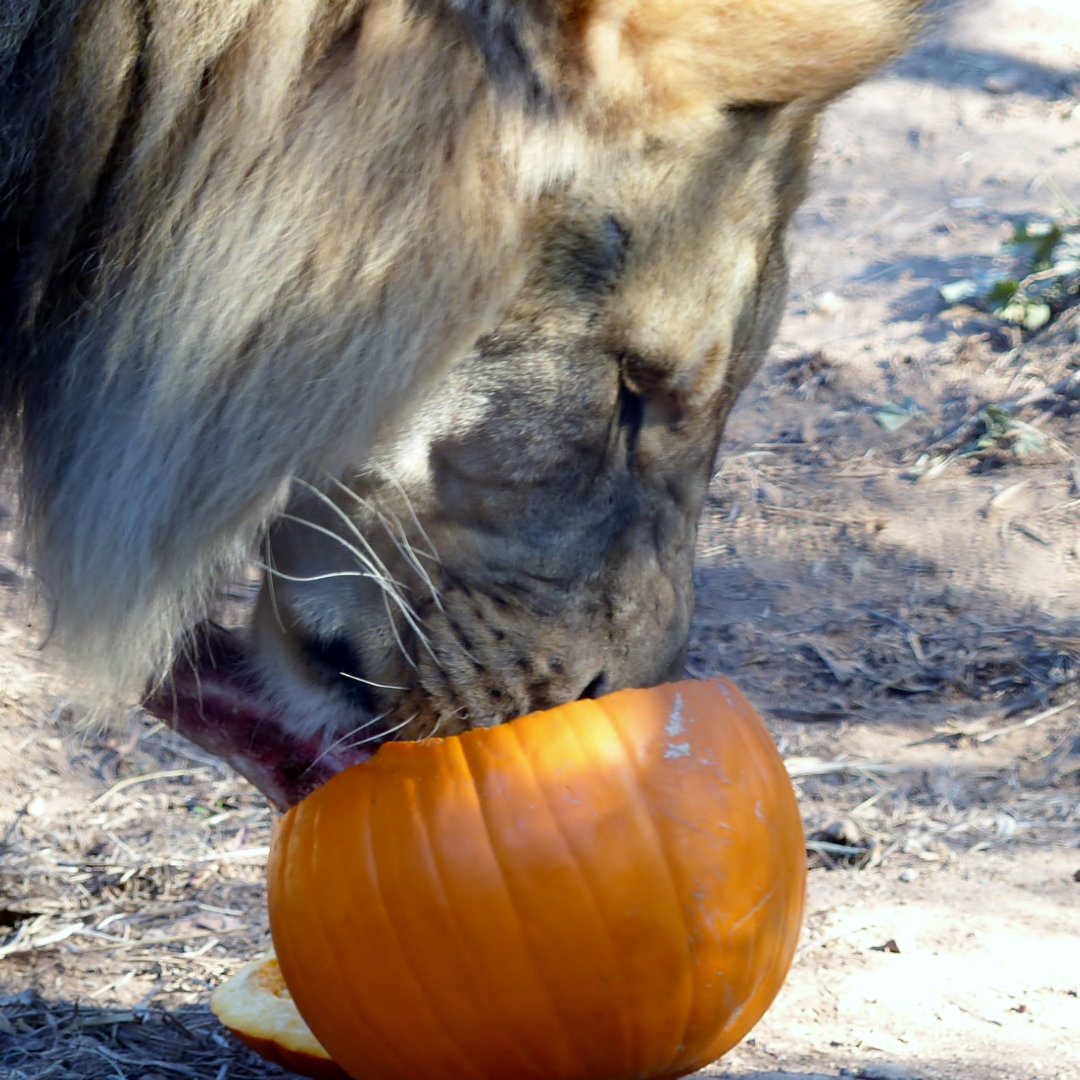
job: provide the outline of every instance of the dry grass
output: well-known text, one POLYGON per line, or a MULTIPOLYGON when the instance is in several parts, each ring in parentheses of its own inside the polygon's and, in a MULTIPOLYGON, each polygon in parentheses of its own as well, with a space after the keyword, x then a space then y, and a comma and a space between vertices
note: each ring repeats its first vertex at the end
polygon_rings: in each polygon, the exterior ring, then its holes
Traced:
POLYGON ((2 1058, 12 1078, 72 1080, 94 1080, 129 1076, 152 1080, 175 1077, 256 1080, 289 1074, 264 1062, 225 1035, 205 1008, 192 1006, 169 1010, 136 1006, 130 1009, 102 1008, 89 1003, 50 1001, 31 991, 0 998, 4 1019, 0 1024, 6 1043, 2 1058))
POLYGON ((31 784, 32 795, 0 813, 0 980, 13 992, 0 1000, 0 1068, 5 1076, 88 1080, 122 1076, 259 1077, 279 1074, 222 1032, 205 1007, 209 991, 246 959, 268 948, 263 878, 272 814, 258 792, 148 719, 137 718, 119 748, 104 741, 75 742, 70 731, 46 719, 37 726, 27 719, 11 731, 25 773, 50 773, 53 784, 31 784))

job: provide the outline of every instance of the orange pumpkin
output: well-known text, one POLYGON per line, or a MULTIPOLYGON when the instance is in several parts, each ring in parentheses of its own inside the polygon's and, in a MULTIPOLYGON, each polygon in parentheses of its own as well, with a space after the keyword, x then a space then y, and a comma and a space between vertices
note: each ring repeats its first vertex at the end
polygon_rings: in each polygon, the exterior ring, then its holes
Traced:
POLYGON ((209 1005, 220 1022, 263 1058, 314 1080, 349 1080, 348 1076, 330 1057, 304 1022, 291 998, 275 957, 249 962, 215 991, 209 1005))
POLYGON ((613 693, 450 738, 385 744, 369 761, 343 771, 287 813, 277 826, 269 864, 270 921, 279 964, 300 1012, 331 1055, 355 1080, 611 1080, 675 1077, 695 1070, 727 1051, 749 1031, 777 994, 792 960, 801 921, 805 884, 804 840, 793 789, 767 730, 734 685, 724 679, 613 693))

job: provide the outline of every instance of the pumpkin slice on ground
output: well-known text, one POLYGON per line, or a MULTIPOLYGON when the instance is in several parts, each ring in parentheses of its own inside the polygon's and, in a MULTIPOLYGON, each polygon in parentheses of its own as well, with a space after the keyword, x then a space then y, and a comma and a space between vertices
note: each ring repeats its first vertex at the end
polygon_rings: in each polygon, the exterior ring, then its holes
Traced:
POLYGON ((213 993, 210 1006, 216 1017, 240 1039, 265 1059, 315 1080, 349 1080, 348 1076, 332 1059, 307 1026, 292 1000, 275 957, 249 962, 213 993))

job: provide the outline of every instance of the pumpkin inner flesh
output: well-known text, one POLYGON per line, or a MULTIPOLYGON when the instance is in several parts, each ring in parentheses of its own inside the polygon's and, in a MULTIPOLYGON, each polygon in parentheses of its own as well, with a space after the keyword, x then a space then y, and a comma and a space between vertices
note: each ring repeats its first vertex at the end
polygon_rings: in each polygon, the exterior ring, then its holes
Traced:
POLYGON ((211 999, 211 1009, 223 1024, 249 1043, 265 1041, 275 1043, 284 1050, 330 1061, 329 1055, 302 1018, 287 988, 276 958, 271 957, 250 962, 216 990, 211 999))

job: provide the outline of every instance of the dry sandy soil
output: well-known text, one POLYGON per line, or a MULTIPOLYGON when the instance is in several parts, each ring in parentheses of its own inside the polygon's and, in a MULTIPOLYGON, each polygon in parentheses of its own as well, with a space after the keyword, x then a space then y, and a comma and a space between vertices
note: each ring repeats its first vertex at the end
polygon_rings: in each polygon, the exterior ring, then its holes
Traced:
MULTIPOLYGON (((801 792, 811 866, 807 927, 788 985, 752 1036, 708 1072, 731 1077, 832 1077, 1080 1080, 1080 469, 1072 457, 1080 427, 1071 375, 1080 364, 1080 308, 1033 335, 940 295, 940 286, 1008 266, 1016 256, 1003 246, 1017 218, 1067 221, 1080 198, 1080 11, 1076 0, 978 0, 951 7, 917 52, 836 105, 825 125, 815 190, 799 215, 791 310, 772 356, 734 414, 702 524, 691 674, 731 673, 767 717, 801 792), (1015 422, 989 432, 980 408, 1010 401, 1015 422)), ((137 712, 106 738, 79 738, 72 725, 79 698, 41 651, 9 525, 0 573, 0 1078, 233 1080, 278 1076, 217 1030, 204 1005, 211 987, 268 943, 261 881, 272 815, 253 789, 137 712)))

